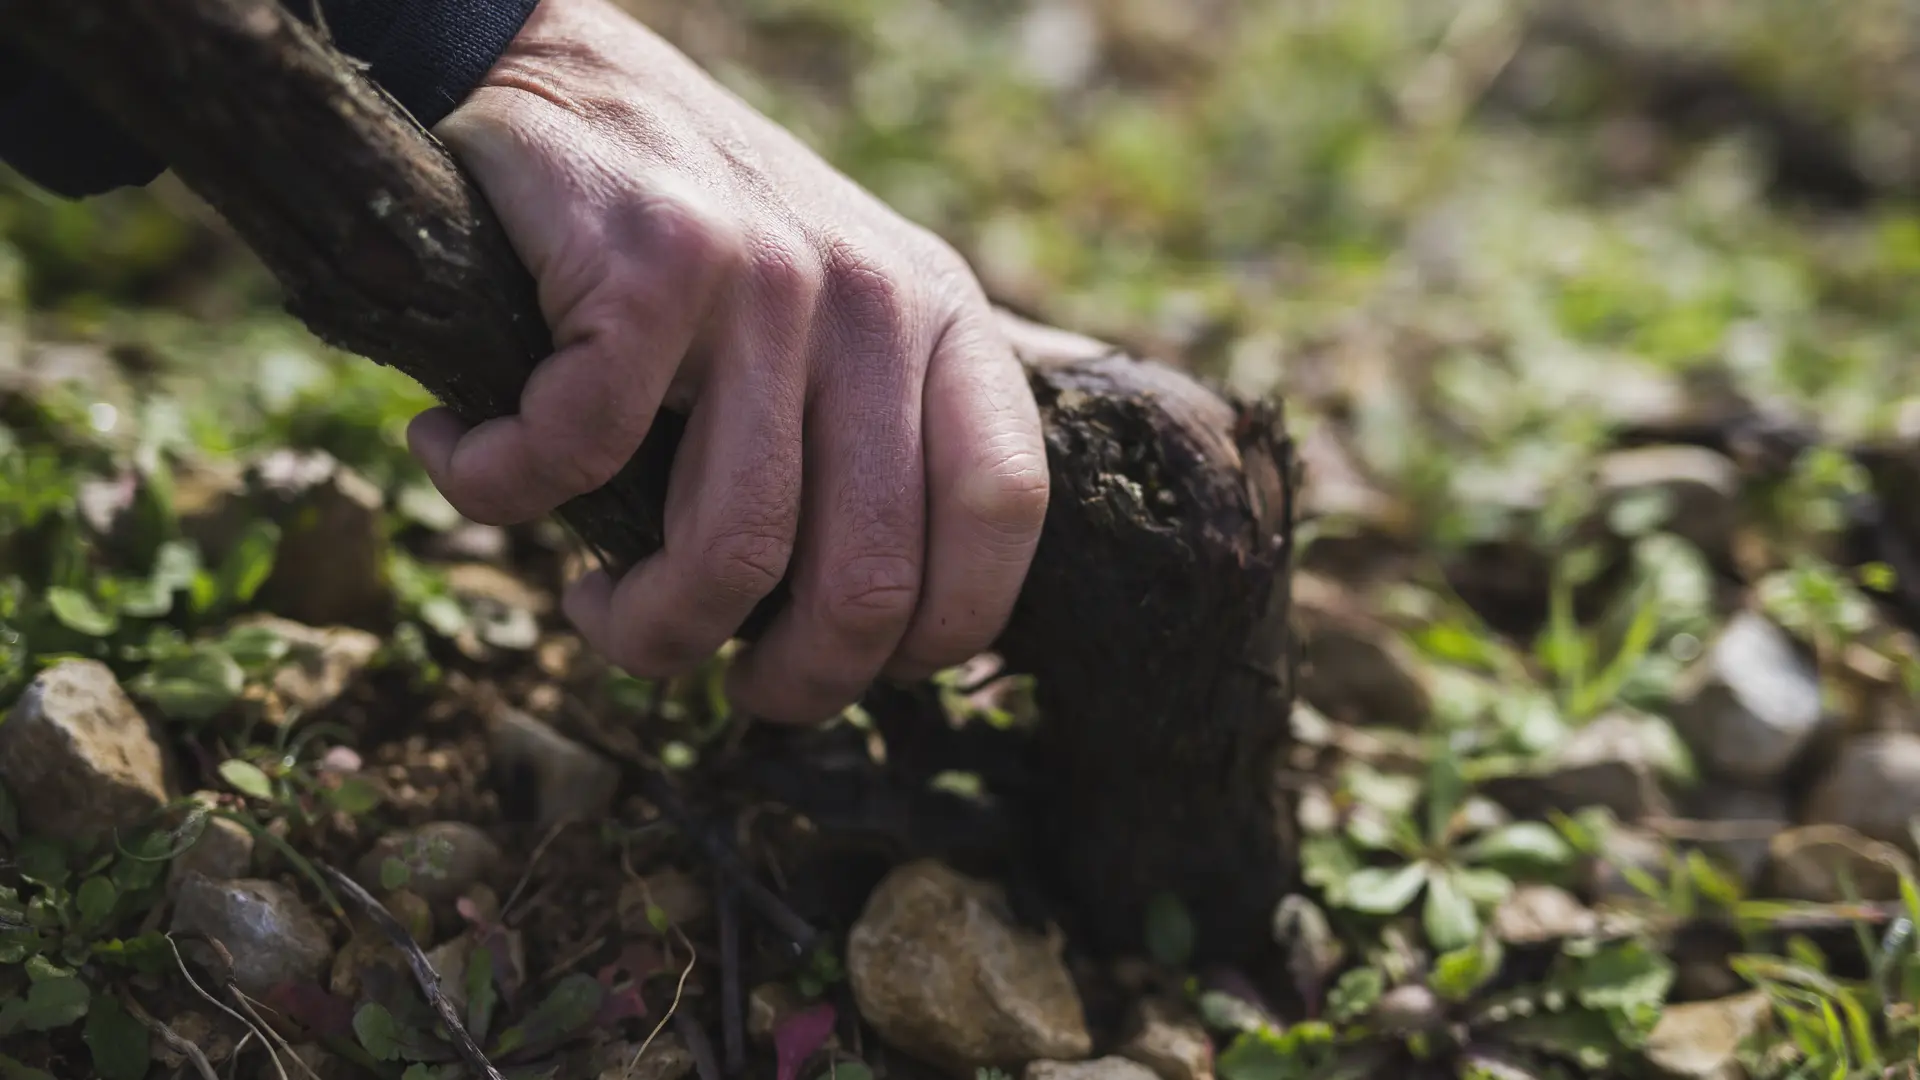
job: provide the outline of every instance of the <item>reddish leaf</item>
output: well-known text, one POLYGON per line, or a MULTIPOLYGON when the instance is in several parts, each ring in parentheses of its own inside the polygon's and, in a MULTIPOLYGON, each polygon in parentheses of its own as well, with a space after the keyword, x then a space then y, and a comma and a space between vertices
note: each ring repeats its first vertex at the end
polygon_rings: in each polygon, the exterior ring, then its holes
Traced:
POLYGON ((642 983, 648 978, 665 967, 665 956, 652 941, 636 940, 628 943, 616 959, 599 970, 599 979, 604 987, 612 989, 619 976, 623 974, 637 984, 642 983))
POLYGON ((824 1002, 792 1014, 778 1024, 773 1033, 778 1062, 776 1080, 798 1080, 800 1067, 824 1046, 833 1033, 837 1017, 836 1009, 831 1003, 824 1002))
POLYGON ((353 1005, 311 982, 287 982, 275 983, 265 995, 265 1002, 275 1010, 299 1023, 318 1039, 347 1038, 352 1036, 353 1005))
POLYGON ((623 1020, 643 1018, 648 1015, 648 1009, 636 985, 629 985, 621 989, 610 991, 602 1000, 594 1020, 595 1027, 608 1028, 623 1020))

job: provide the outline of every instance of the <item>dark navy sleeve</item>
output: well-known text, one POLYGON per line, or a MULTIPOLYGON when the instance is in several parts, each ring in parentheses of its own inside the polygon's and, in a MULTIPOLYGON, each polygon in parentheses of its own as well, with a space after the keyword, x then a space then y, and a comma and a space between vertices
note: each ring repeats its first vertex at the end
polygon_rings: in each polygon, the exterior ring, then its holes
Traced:
MULTIPOLYGON (((451 112, 489 70, 531 14, 539 0, 322 0, 321 11, 336 48, 368 65, 369 75, 424 125, 430 127, 451 112)), ((0 160, 34 183, 58 195, 77 198, 153 181, 166 165, 121 130, 69 84, 51 72, 37 69, 0 42, 0 160)), ((283 0, 294 13, 310 19, 308 0, 283 0)))

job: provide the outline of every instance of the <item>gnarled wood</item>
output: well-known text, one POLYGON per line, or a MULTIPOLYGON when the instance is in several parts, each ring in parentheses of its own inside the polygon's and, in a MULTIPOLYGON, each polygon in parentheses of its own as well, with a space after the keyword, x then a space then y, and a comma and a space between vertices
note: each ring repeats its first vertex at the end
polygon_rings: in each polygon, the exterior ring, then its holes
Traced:
MULTIPOLYGON (((1170 367, 1121 356, 1095 341, 1005 316, 1044 413, 1054 494, 1041 546, 1001 648, 1013 665, 1036 675, 1046 719, 1036 748, 1055 783, 1041 808, 1040 833, 1085 942, 1105 949, 1137 946, 1148 901, 1162 890, 1181 896, 1197 918, 1202 956, 1242 955, 1265 944, 1270 910, 1292 876, 1292 847, 1269 787, 1274 755, 1285 739, 1290 689, 1285 628, 1292 479, 1291 446, 1269 408, 1227 400, 1170 367)), ((437 143, 306 26, 270 0, 0 0, 0 31, 69 76, 224 216, 284 285, 290 309, 322 340, 405 372, 470 423, 513 412, 528 374, 551 346, 529 278, 475 187, 437 143)), ((623 569, 659 549, 666 477, 685 418, 664 413, 629 466, 608 486, 569 502, 558 514, 609 565, 623 569)), ((759 626, 780 594, 755 613, 759 626)))

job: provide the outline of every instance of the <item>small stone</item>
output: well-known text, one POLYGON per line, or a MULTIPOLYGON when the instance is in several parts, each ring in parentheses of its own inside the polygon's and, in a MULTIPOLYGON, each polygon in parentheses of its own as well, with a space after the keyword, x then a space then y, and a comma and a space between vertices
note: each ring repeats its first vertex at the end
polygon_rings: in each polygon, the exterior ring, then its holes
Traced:
POLYGON ((1619 450, 1604 456, 1597 466, 1596 482, 1602 508, 1610 515, 1631 515, 1630 502, 1647 501, 1665 511, 1658 524, 1694 544, 1711 557, 1725 557, 1738 524, 1739 468, 1731 459, 1711 449, 1681 445, 1662 445, 1619 450))
POLYGON ((260 591, 261 604, 289 618, 314 625, 379 626, 391 618, 393 595, 385 569, 387 542, 381 491, 372 483, 321 450, 276 450, 256 462, 248 471, 250 501, 280 524, 282 530, 272 571, 260 591))
POLYGON ((443 562, 504 562, 510 553, 510 536, 505 528, 463 520, 448 531, 436 533, 426 541, 426 551, 431 558, 443 562))
POLYGON ((1784 774, 1826 723, 1817 671, 1786 632, 1758 613, 1737 613, 1677 688, 1673 712, 1674 722, 1706 773, 1754 785, 1772 784, 1784 774))
POLYGON ((29 683, 0 727, 0 779, 12 794, 22 824, 29 832, 64 840, 103 835, 115 829, 136 827, 170 799, 168 761, 148 722, 105 665, 93 660, 63 660, 44 670, 29 683))
POLYGON ((1598 929, 1598 918, 1568 891, 1554 886, 1537 884, 1522 884, 1517 886, 1496 909, 1491 919, 1492 929, 1498 939, 1509 944, 1517 944, 1583 937, 1598 929))
POLYGON ((1145 1066, 1126 1057, 1112 1056, 1086 1061, 1067 1061, 1037 1060, 1029 1062, 1024 1073, 1024 1080, 1156 1080, 1156 1073, 1145 1066))
POLYGON ((749 993, 747 1003, 747 1028, 749 1036, 758 1043, 769 1043, 779 1025, 790 1016, 806 1007, 806 1003, 795 989, 785 983, 769 982, 755 986, 749 993))
POLYGON ((677 1034, 666 1031, 647 1044, 616 1042, 606 1045, 596 1057, 598 1071, 594 1073, 596 1080, 678 1080, 694 1070, 696 1062, 692 1054, 677 1034))
POLYGON ((470 631, 477 641, 468 643, 468 651, 477 655, 483 651, 475 644, 517 651, 531 650, 538 643, 540 630, 539 620, 551 609, 551 598, 497 566, 475 562, 446 567, 445 572, 449 591, 461 601, 471 617, 470 631))
POLYGON ((1741 881, 1751 885, 1766 867, 1769 840, 1792 825, 1789 803, 1783 792, 1772 788, 1747 788, 1709 782, 1691 794, 1687 817, 1711 826, 1710 837, 1699 841, 1699 847, 1710 856, 1726 864, 1741 881))
MULTIPOLYGON (((176 1013, 164 1022, 181 1040, 198 1048, 211 1064, 219 1065, 232 1055, 233 1042, 230 1036, 218 1029, 206 1013, 189 1009, 176 1013)), ((151 1056, 169 1070, 180 1069, 189 1059, 155 1034, 149 1043, 151 1056)))
POLYGON ((1488 784, 1489 795, 1521 817, 1538 817, 1552 811, 1571 814, 1590 807, 1603 807, 1625 822, 1671 813, 1671 802, 1660 782, 1663 778, 1684 773, 1687 755, 1668 724, 1658 718, 1624 710, 1601 714, 1579 728, 1532 774, 1498 779, 1488 784))
MULTIPOLYGON (((170 881, 174 887, 190 873, 198 873, 216 882, 245 877, 251 869, 256 839, 252 832, 234 820, 209 814, 204 830, 192 845, 172 859, 169 866, 170 881)), ((220 796, 210 791, 199 791, 191 797, 194 802, 211 808, 220 796)))
POLYGON ((1147 1067, 1162 1080, 1213 1080, 1213 1045, 1204 1027, 1196 1017, 1163 1001, 1147 999, 1136 1007, 1132 1034, 1120 1050, 1122 1055, 1147 1067))
POLYGON ((850 933, 846 950, 847 973, 861 1014, 891 1045, 967 1079, 982 1065, 1009 1069, 1036 1059, 1080 1059, 1093 1048, 1078 993, 1062 959, 1059 943, 1013 925, 1000 888, 961 875, 936 861, 923 859, 895 868, 874 891, 850 933))
POLYGON ((275 668, 268 683, 280 706, 279 715, 289 721, 322 712, 337 702, 370 671, 381 649, 381 640, 369 632, 348 627, 314 627, 269 615, 259 615, 236 621, 235 627, 255 627, 272 633, 288 644, 288 651, 275 668))
POLYGON ((689 930, 703 922, 711 910, 711 900, 706 887, 697 878, 680 870, 668 869, 623 884, 618 900, 618 911, 622 930, 629 934, 653 935, 660 932, 653 927, 649 912, 650 906, 659 908, 669 925, 689 930))
MULTIPOLYGON (((234 981, 251 996, 264 996, 272 986, 288 981, 316 979, 325 970, 334 950, 326 929, 291 888, 274 881, 251 879, 217 882, 200 875, 189 875, 180 882, 170 929, 177 933, 200 933, 220 942, 232 957, 234 981)), ((203 966, 211 967, 216 961, 201 943, 188 943, 187 953, 203 966)))
POLYGON ((1305 574, 1295 576, 1292 613, 1301 650, 1300 693, 1304 700, 1333 721, 1358 726, 1415 727, 1425 722, 1433 705, 1423 662, 1392 626, 1369 615, 1342 588, 1324 579, 1305 574))
POLYGON ((1404 564, 1405 557, 1413 551, 1410 508, 1375 483, 1332 425, 1322 422, 1300 440, 1298 452, 1304 478, 1298 506, 1303 521, 1316 522, 1314 541, 1302 552, 1302 571, 1350 583, 1380 580, 1404 564))
POLYGON ((488 732, 493 770, 500 779, 504 797, 511 792, 525 792, 532 801, 531 814, 544 827, 566 820, 593 821, 608 816, 619 781, 618 768, 594 751, 560 734, 548 725, 518 709, 503 706, 488 711, 488 732))
POLYGON ((1764 991, 1754 991, 1733 997, 1668 1005, 1664 1008, 1644 1050, 1645 1059, 1663 1074, 1676 1080, 1743 1080, 1747 1073, 1737 1060, 1742 1044, 1766 1028, 1772 1008, 1764 991))
POLYGON ((1845 742, 1806 800, 1802 817, 1808 824, 1833 824, 1849 828, 1869 837, 1913 851, 1914 842, 1909 824, 1920 814, 1920 734, 1902 730, 1862 734, 1845 742))
POLYGON ((194 461, 174 470, 171 477, 171 503, 183 535, 197 544, 204 559, 215 565, 228 554, 251 516, 245 504, 246 482, 240 469, 224 461, 194 461))
POLYGON ((1832 904, 1856 899, 1891 900, 1900 897, 1899 878, 1916 874, 1914 861, 1893 845, 1866 838, 1847 828, 1827 824, 1790 829, 1775 836, 1769 846, 1768 882, 1772 892, 1786 899, 1832 904))
POLYGON ((444 820, 383 836, 356 865, 356 876, 363 886, 374 891, 403 886, 435 905, 453 902, 473 884, 491 876, 502 860, 502 850, 484 831, 468 823, 444 820), (408 869, 404 882, 383 881, 387 859, 397 859, 408 869))

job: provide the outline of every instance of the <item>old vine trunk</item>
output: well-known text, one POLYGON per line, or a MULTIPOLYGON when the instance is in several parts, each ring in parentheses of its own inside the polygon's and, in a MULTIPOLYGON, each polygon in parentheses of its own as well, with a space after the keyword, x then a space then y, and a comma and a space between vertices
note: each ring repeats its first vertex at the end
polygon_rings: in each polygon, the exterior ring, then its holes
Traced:
MULTIPOLYGON (((1202 957, 1243 956, 1266 945, 1271 908, 1293 877, 1293 846, 1270 778, 1288 729, 1287 594, 1293 460, 1281 423, 1268 407, 1227 400, 1174 369, 1007 315, 1007 325, 1044 412, 1054 494, 1041 546, 1001 648, 1011 664, 1036 676, 1045 715, 1037 750, 1053 783, 1037 825, 1064 890, 1073 929, 1095 949, 1135 948, 1151 898, 1164 891, 1180 896, 1194 914, 1202 957)), ((531 281, 481 197, 443 148, 300 21, 270 0, 0 1, 0 32, 72 79, 102 108, 169 162, 179 178, 220 212, 283 284, 291 311, 324 341, 403 371, 471 423, 513 411, 528 373, 550 347, 531 281)), ((609 566, 626 568, 659 548, 665 483, 684 418, 664 413, 633 462, 611 483, 564 506, 558 515, 609 566)), ((763 624, 776 592, 748 628, 763 624)))

